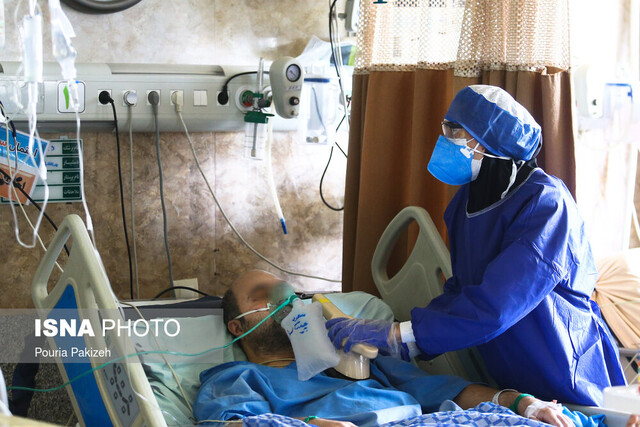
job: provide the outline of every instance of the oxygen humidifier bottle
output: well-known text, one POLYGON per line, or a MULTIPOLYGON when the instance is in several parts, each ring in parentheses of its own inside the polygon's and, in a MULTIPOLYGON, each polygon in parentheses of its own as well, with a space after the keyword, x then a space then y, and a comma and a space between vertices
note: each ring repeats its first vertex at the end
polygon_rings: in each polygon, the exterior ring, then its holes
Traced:
POLYGON ((322 312, 322 307, 320 303, 316 302, 308 305, 303 303, 300 299, 296 299, 292 302, 293 307, 290 313, 282 320, 281 325, 286 331, 292 345, 295 357, 299 380, 305 381, 326 369, 336 366, 340 362, 340 357, 328 337, 322 312))

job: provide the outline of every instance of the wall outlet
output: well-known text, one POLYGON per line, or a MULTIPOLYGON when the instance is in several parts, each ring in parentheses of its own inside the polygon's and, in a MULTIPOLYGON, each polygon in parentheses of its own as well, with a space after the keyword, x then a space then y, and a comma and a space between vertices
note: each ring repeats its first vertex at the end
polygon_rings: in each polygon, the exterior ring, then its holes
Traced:
MULTIPOLYGON (((189 290, 181 289, 176 289, 175 291, 177 299, 189 299, 198 298, 202 296, 195 292, 189 290)), ((194 289, 198 289, 198 282, 197 278, 189 278, 191 279, 174 280, 174 286, 184 286, 189 287, 194 289)))

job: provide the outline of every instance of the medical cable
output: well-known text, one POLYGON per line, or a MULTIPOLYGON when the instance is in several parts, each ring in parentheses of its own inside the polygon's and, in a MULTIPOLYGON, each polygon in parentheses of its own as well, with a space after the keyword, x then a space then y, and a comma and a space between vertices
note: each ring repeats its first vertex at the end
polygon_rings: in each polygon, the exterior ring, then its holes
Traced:
MULTIPOLYGON (((189 408, 190 412, 193 412, 193 408, 189 401, 178 377, 171 364, 163 353, 161 355, 163 359, 170 370, 175 381, 183 397, 185 402, 189 408)), ((125 302, 121 302, 121 303, 133 308, 137 313, 140 317, 142 319, 146 320, 140 311, 135 305, 125 302)), ((156 337, 153 333, 152 337, 158 349, 161 350, 161 346, 156 337)))
MULTIPOLYGON (((344 211, 344 204, 341 208, 337 208, 329 204, 324 197, 323 190, 323 184, 325 176, 331 162, 334 146, 337 145, 344 155, 347 157, 346 153, 342 149, 335 140, 334 143, 331 147, 330 154, 328 160, 321 177, 319 185, 319 191, 320 197, 325 206, 334 211, 344 211)), ((313 89, 315 104, 316 111, 321 124, 325 131, 325 133, 328 137, 328 132, 324 121, 319 108, 316 89, 312 88, 313 89)), ((345 116, 343 116, 336 129, 336 133, 337 132, 345 118, 345 116)))
MULTIPOLYGON (((15 182, 11 185, 12 168, 9 153, 9 124, 5 122, 7 149, 6 153, 7 165, 9 169, 9 174, 0 169, 4 178, 3 181, 7 178, 9 178, 8 184, 8 192, 14 195, 22 213, 25 219, 36 236, 37 240, 46 254, 47 249, 27 214, 22 203, 19 198, 16 188, 18 188, 28 200, 33 201, 33 200, 24 190, 19 184, 15 182)), ((36 205, 38 209, 48 220, 53 226, 57 233, 57 228, 49 216, 42 212, 34 201, 34 205, 36 205)), ((14 143, 14 147, 17 147, 16 139, 15 126, 11 120, 11 126, 13 130, 14 143)), ((7 121, 9 120, 4 113, 5 113, 4 107, 0 102, 0 106, 3 115, 7 121)), ((56 260, 55 264, 62 273, 64 271, 56 260)), ((67 252, 67 255, 70 255, 65 243, 64 247, 67 252)))
POLYGON ((344 206, 337 208, 329 204, 324 197, 323 190, 323 183, 326 173, 331 162, 334 146, 332 146, 330 150, 329 158, 322 174, 319 185, 319 191, 320 197, 325 206, 330 209, 337 212, 344 210, 344 206))
POLYGON ((156 152, 159 174, 160 197, 163 216, 163 225, 164 241, 167 257, 169 270, 170 282, 171 286, 174 286, 171 253, 168 238, 168 234, 167 217, 163 186, 163 173, 160 149, 160 137, 158 119, 158 114, 159 94, 155 91, 151 91, 148 96, 148 100, 151 105, 154 119, 156 143, 156 152))
MULTIPOLYGON (((225 82, 221 89, 221 91, 218 95, 217 100, 221 105, 225 105, 229 102, 228 84, 234 79, 240 76, 255 74, 258 74, 258 71, 250 71, 246 72, 243 72, 235 74, 229 77, 225 82)), ((268 71, 263 71, 263 74, 268 74, 268 71)))
POLYGON ((157 300, 159 297, 168 292, 180 289, 184 290, 188 290, 197 293, 206 297, 212 297, 212 295, 206 293, 198 289, 192 288, 193 287, 181 286, 172 286, 170 287, 165 289, 152 298, 152 300, 157 300))
POLYGON ((342 56, 338 26, 336 8, 336 4, 337 0, 329 1, 330 6, 329 15, 329 35, 332 57, 338 79, 341 95, 341 99, 344 109, 344 115, 347 119, 347 124, 349 124, 347 101, 342 80, 343 71, 342 64, 342 56), (333 38, 337 39, 335 42, 333 38))
POLYGON ((117 115, 114 101, 107 91, 101 91, 99 95, 99 102, 104 105, 111 104, 114 120, 115 134, 116 138, 117 160, 118 176, 121 211, 124 234, 128 257, 129 270, 130 298, 134 299, 133 284, 133 270, 131 252, 128 235, 125 210, 121 163, 121 153, 117 115))
POLYGON ((193 156, 197 167, 204 180, 207 187, 223 217, 233 232, 246 247, 259 258, 279 271, 292 275, 336 283, 341 283, 341 280, 329 279, 323 277, 294 272, 282 267, 264 256, 250 245, 239 232, 233 224, 222 207, 201 166, 192 141, 185 123, 182 117, 181 111, 176 111, 183 127, 193 156))
POLYGON ((75 64, 77 56, 77 52, 72 43, 71 39, 76 36, 70 21, 62 9, 59 0, 48 0, 50 12, 52 49, 53 56, 60 65, 62 77, 66 84, 64 90, 68 92, 70 104, 74 112, 76 121, 76 146, 78 154, 79 164, 79 174, 81 201, 85 215, 86 227, 90 234, 94 248, 96 248, 95 234, 91 216, 87 205, 84 178, 84 161, 80 135, 81 126, 79 109, 80 105, 78 90, 77 71, 75 64))
MULTIPOLYGON (((42 212, 40 205, 34 200, 24 190, 18 183, 14 182, 13 185, 14 189, 17 188, 33 205, 38 211, 42 212)), ((55 231, 59 230, 57 226, 46 212, 44 212, 44 216, 55 231)), ((9 183, 11 179, 11 175, 6 173, 4 170, 0 169, 0 173, 3 175, 5 183, 9 183)), ((69 250, 65 243, 64 248, 68 256, 69 254, 69 250)))
MULTIPOLYGON (((43 218, 49 196, 49 187, 47 181, 47 174, 41 140, 37 130, 37 118, 38 86, 43 80, 43 57, 42 14, 40 8, 35 0, 29 0, 29 14, 23 17, 22 26, 19 25, 23 51, 23 64, 21 68, 24 72, 24 81, 27 87, 28 100, 26 109, 18 102, 19 109, 24 111, 28 119, 29 128, 28 157, 37 171, 37 175, 44 188, 44 193, 42 209, 37 218, 31 243, 25 244, 20 237, 20 233, 17 215, 13 201, 12 191, 8 191, 10 207, 14 221, 14 231, 17 241, 22 247, 30 249, 36 247, 37 234, 43 218), (36 162, 34 151, 35 144, 40 157, 40 163, 36 162)), ((20 168, 17 155, 17 147, 16 145, 15 173, 12 173, 12 178, 9 187, 11 188, 20 168)), ((14 18, 17 24, 17 7, 14 18)))
POLYGON ((185 357, 194 357, 203 355, 211 352, 225 349, 231 346, 257 329, 261 325, 285 307, 293 302, 298 296, 293 295, 284 301, 263 319, 250 329, 223 346, 215 347, 196 353, 185 353, 166 350, 155 350, 136 352, 121 356, 105 362, 98 366, 88 370, 80 374, 66 382, 58 386, 45 389, 40 389, 18 386, 10 386, 6 390, 21 390, 37 392, 52 392, 63 388, 69 385, 83 377, 118 361, 133 357, 154 354, 166 354, 185 357))
POLYGON ((136 234, 135 226, 134 201, 134 170, 133 147, 132 117, 131 105, 128 105, 128 122, 130 165, 130 197, 131 225, 132 242, 133 252, 134 275, 136 290, 136 297, 140 300, 139 273, 137 257, 136 234))
POLYGON ((295 358, 282 358, 280 359, 275 359, 262 362, 258 363, 261 365, 267 365, 268 363, 281 362, 291 362, 295 361, 295 358))
MULTIPOLYGON (((39 234, 27 214, 22 203, 19 198, 16 188, 20 190, 23 195, 29 200, 32 201, 42 215, 46 216, 46 217, 57 233, 57 228, 50 218, 24 190, 18 183, 11 181, 12 169, 9 154, 9 144, 7 143, 7 165, 9 169, 9 174, 0 169, 4 178, 3 181, 7 182, 5 178, 9 178, 8 185, 8 191, 11 199, 11 194, 13 194, 25 219, 33 232, 45 253, 47 252, 47 248, 44 244, 39 234)), ((5 124, 7 142, 9 141, 9 126, 5 124)), ((62 272, 64 271, 56 260, 55 264, 59 271, 62 272)), ((65 243, 64 248, 69 256, 69 251, 65 243)), ((15 132, 14 135, 14 146, 17 146, 15 142, 15 132)), ((4 115, 4 108, 2 108, 3 113, 4 115)))
MULTIPOLYGON (((24 217, 27 222, 32 230, 36 235, 37 239, 45 253, 47 252, 47 248, 44 244, 39 234, 35 229, 22 204, 18 199, 17 201, 18 205, 23 214, 24 217)), ((56 260, 55 264, 61 273, 63 270, 57 261, 56 260)), ((15 186, 12 189, 17 200, 18 196, 15 186)))
POLYGON ((72 420, 75 414, 73 411, 72 411, 66 423, 65 424, 66 427, 70 426, 72 420))

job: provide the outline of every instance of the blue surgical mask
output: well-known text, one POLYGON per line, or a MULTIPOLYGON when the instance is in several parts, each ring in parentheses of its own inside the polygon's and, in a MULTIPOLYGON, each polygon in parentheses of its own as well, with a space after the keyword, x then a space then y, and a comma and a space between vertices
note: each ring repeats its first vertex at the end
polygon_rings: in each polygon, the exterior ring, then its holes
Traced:
POLYGON ((474 150, 466 146, 467 141, 463 140, 456 140, 457 144, 451 140, 441 135, 438 139, 432 155, 428 165, 428 170, 434 177, 443 182, 450 185, 462 185, 471 182, 474 177, 472 163, 474 150))

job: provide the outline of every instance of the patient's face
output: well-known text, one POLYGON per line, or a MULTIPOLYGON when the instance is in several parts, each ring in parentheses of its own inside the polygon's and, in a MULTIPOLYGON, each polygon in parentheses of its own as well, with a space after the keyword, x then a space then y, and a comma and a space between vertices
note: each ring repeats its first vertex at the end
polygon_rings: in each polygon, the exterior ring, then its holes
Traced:
MULTIPOLYGON (((241 276, 233 283, 232 288, 241 314, 253 310, 266 307, 269 301, 271 289, 281 282, 282 280, 271 274, 263 271, 255 271, 247 272, 241 276)), ((259 313, 248 314, 245 318, 257 317, 264 318, 266 312, 257 312, 259 313)))
MULTIPOLYGON (((269 273, 261 271, 250 271, 237 279, 232 286, 240 312, 242 313, 266 307, 269 301, 271 290, 282 280, 269 273)), ((274 353, 291 348, 290 342, 284 329, 272 319, 268 320, 243 339, 243 345, 252 347, 256 353, 274 353)), ((249 330, 270 314, 267 310, 249 314, 239 320, 231 321, 229 327, 230 331, 236 336, 249 330)))

